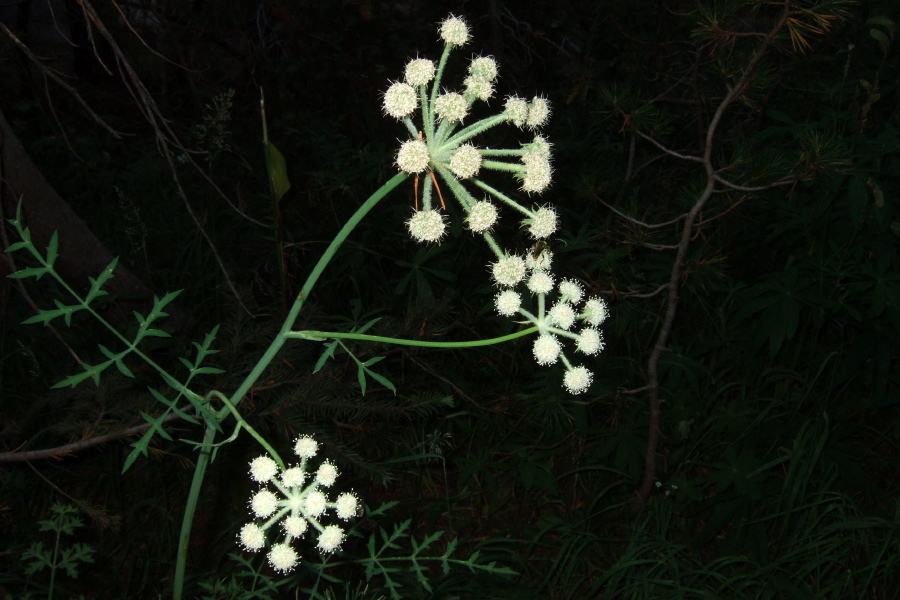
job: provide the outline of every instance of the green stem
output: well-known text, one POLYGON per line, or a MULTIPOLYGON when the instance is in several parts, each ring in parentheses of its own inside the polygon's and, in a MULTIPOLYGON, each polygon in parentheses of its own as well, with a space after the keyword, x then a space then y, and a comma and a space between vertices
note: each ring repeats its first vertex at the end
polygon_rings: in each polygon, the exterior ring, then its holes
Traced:
MULTIPOLYGON (((322 273, 341 245, 366 214, 370 211, 391 191, 407 178, 407 174, 400 172, 383 185, 358 209, 337 234, 312 271, 294 302, 280 330, 261 359, 231 397, 230 406, 236 406, 252 387, 273 359, 287 339, 294 336, 289 335, 302 307, 322 273)), ((185 509, 179 541, 175 572, 173 591, 173 600, 181 600, 183 596, 183 589, 189 539, 193 518, 198 502, 205 473, 210 461, 212 450, 211 446, 215 438, 216 430, 212 425, 207 425, 202 448, 195 470, 185 509)), ((216 415, 217 420, 220 424, 231 410, 227 404, 216 415)))
POLYGON ((314 331, 315 330, 289 332, 285 337, 317 341, 323 341, 327 339, 349 339, 384 343, 396 345, 438 348, 462 348, 486 346, 502 343, 529 335, 538 331, 538 327, 532 327, 509 335, 483 340, 475 340, 456 342, 434 342, 387 337, 364 334, 314 331))

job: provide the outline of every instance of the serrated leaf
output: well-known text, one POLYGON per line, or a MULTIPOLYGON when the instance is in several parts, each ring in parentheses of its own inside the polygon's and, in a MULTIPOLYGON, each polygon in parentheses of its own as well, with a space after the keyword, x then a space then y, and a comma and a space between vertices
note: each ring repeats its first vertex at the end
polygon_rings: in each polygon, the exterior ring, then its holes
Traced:
POLYGON ((220 374, 225 372, 225 370, 219 368, 211 367, 202 367, 194 369, 194 374, 220 374))
POLYGON ((162 312, 162 309, 176 298, 183 290, 176 290, 176 291, 167 293, 166 295, 161 298, 154 297, 154 307, 149 318, 152 320, 160 316, 167 316, 167 314, 162 312))
MULTIPOLYGON (((159 329, 148 329, 143 332, 143 336, 158 337, 172 337, 169 333, 159 329)), ((161 316, 166 314, 165 313, 161 313, 161 316)))
POLYGON ((44 267, 29 267, 15 272, 8 275, 9 278, 18 279, 22 279, 30 277, 34 277, 38 280, 45 274, 48 272, 48 268, 44 267))
POLYGON ((123 464, 122 473, 125 473, 135 461, 139 455, 143 454, 145 457, 147 454, 147 449, 154 434, 153 429, 148 429, 140 439, 132 444, 133 449, 129 455, 126 458, 123 464))
POLYGON ((46 260, 48 264, 48 266, 52 267, 58 257, 58 234, 55 230, 51 237, 47 250, 47 256, 46 260))
POLYGON ((396 388, 389 379, 379 374, 369 370, 367 370, 368 374, 374 379, 382 385, 393 392, 395 396, 397 392, 396 388))
POLYGON ((174 414, 183 420, 195 424, 199 423, 196 419, 180 410, 176 405, 176 400, 169 400, 154 388, 148 387, 149 390, 156 400, 168 407, 174 414))
POLYGON ((28 246, 29 244, 23 241, 19 241, 12 244, 7 248, 6 248, 5 252, 10 253, 17 251, 28 246))
POLYGON ((322 355, 319 358, 313 370, 313 374, 317 373, 324 365, 328 360, 334 358, 334 353, 336 349, 338 344, 337 340, 327 343, 322 355))

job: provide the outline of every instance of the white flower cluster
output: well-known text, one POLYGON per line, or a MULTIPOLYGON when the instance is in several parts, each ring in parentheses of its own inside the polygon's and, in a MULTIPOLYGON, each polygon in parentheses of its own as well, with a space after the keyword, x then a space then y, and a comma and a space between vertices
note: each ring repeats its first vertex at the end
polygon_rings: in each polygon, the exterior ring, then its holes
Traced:
POLYGON ((553 253, 545 248, 524 258, 514 255, 506 256, 491 265, 495 282, 498 287, 505 288, 495 296, 495 307, 500 315, 510 317, 518 314, 538 328, 538 336, 533 345, 533 352, 538 365, 551 365, 561 360, 566 368, 563 385, 571 394, 578 394, 587 390, 592 381, 593 374, 583 366, 573 366, 563 352, 559 337, 574 340, 577 351, 587 355, 598 354, 604 347, 603 334, 598 328, 606 319, 608 315, 606 303, 600 298, 589 298, 580 306, 584 297, 584 291, 578 282, 564 279, 557 285, 550 271, 553 253), (524 280, 529 291, 537 296, 538 311, 536 316, 522 307, 522 296, 513 288, 524 280), (556 302, 548 308, 547 297, 555 288, 557 292, 556 302), (580 321, 580 330, 574 331, 580 321))
MULTIPOLYGON (((438 177, 453 198, 457 199, 466 215, 466 221, 473 232, 488 236, 499 215, 497 208, 488 200, 475 198, 463 182, 473 185, 521 214, 526 225, 539 218, 536 212, 484 183, 477 177, 485 170, 506 171, 520 182, 520 189, 529 194, 543 192, 550 184, 552 176, 550 144, 539 136, 517 148, 505 150, 479 148, 469 140, 491 128, 509 122, 521 129, 536 130, 546 123, 550 114, 549 101, 539 96, 529 101, 516 97, 507 98, 501 112, 464 126, 475 101, 486 102, 494 96, 497 65, 492 57, 476 57, 470 63, 461 91, 449 91, 441 88, 441 80, 450 52, 466 44, 471 37, 468 25, 459 17, 451 16, 440 24, 439 35, 446 45, 438 65, 427 59, 415 58, 406 65, 403 81, 393 82, 384 95, 384 110, 386 114, 403 122, 411 138, 402 142, 396 156, 398 169, 424 179, 422 205, 406 223, 410 234, 418 242, 438 242, 448 230, 445 220, 432 205, 432 180, 443 205, 445 195, 438 187, 438 177), (412 117, 421 107, 421 122, 418 126, 412 122, 412 117)), ((547 223, 530 229, 535 237, 547 237, 556 230, 555 213, 551 228, 547 223)))
POLYGON ((558 230, 558 215, 553 206, 527 207, 478 178, 486 169, 510 173, 520 184, 519 189, 530 195, 544 192, 552 180, 551 144, 540 135, 514 149, 480 148, 470 140, 491 128, 506 123, 533 133, 546 123, 551 113, 547 99, 536 95, 531 101, 515 96, 506 97, 499 113, 465 125, 475 101, 488 102, 494 95, 497 66, 491 57, 475 57, 470 63, 461 91, 446 91, 440 84, 450 51, 466 44, 471 36, 464 20, 452 15, 440 25, 439 33, 446 46, 438 64, 417 57, 406 65, 404 81, 393 83, 384 95, 384 111, 404 123, 411 137, 400 145, 395 161, 399 169, 416 177, 416 189, 422 188, 422 205, 406 223, 411 237, 420 242, 437 242, 447 233, 446 217, 432 204, 432 181, 443 206, 445 197, 456 198, 463 209, 468 229, 482 237, 498 259, 490 265, 494 283, 501 290, 495 299, 498 312, 504 316, 522 315, 539 329, 533 349, 538 364, 549 365, 561 360, 565 366, 564 387, 574 395, 589 389, 593 374, 583 366, 573 366, 562 351, 561 337, 575 340, 576 350, 591 356, 603 349, 603 337, 598 328, 606 317, 606 304, 599 298, 588 299, 579 310, 584 294, 579 284, 564 279, 558 286, 550 272, 551 254, 544 242, 558 230), (527 257, 505 252, 491 233, 500 216, 499 206, 504 205, 521 214, 521 225, 537 243, 527 257), (523 308, 523 299, 515 289, 523 281, 537 298, 537 316, 523 308), (558 296, 555 304, 547 310, 547 297, 555 291, 558 296), (416 127, 411 118, 421 109, 421 125, 416 127), (476 198, 469 188, 477 188, 488 196, 476 198), (582 328, 576 333, 573 329, 579 321, 582 328), (440 178, 445 191, 438 187, 440 178))
POLYGON ((328 509, 333 510, 338 518, 346 521, 359 512, 359 499, 352 493, 341 493, 334 502, 329 501, 323 489, 332 486, 338 477, 338 469, 328 461, 322 462, 314 474, 307 472, 308 461, 318 453, 318 444, 311 436, 301 436, 295 441, 294 452, 300 459, 300 464, 281 470, 276 462, 268 456, 257 457, 250 464, 251 478, 262 485, 250 501, 251 512, 260 522, 252 522, 244 525, 239 534, 240 544, 247 550, 257 552, 266 545, 266 532, 281 521, 282 541, 273 545, 268 554, 269 564, 278 571, 287 572, 293 569, 299 561, 299 556, 290 544, 294 539, 303 537, 311 526, 318 534, 317 546, 322 552, 329 553, 337 549, 346 535, 339 525, 322 525, 319 520, 328 509))

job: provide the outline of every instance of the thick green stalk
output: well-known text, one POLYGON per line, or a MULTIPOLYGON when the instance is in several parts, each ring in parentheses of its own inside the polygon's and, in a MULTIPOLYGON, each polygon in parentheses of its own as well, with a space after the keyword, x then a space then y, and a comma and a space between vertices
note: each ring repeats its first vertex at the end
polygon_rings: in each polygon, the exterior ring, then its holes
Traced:
MULTIPOLYGON (((364 217, 370 211, 391 191, 409 176, 401 171, 378 189, 352 216, 334 238, 308 277, 301 291, 295 300, 280 330, 261 359, 231 397, 231 404, 236 406, 252 387, 274 358, 287 339, 294 336, 288 336, 304 303, 318 279, 343 242, 364 217)), ((211 457, 211 445, 215 439, 216 429, 208 424, 203 441, 204 446, 198 459, 184 514, 178 547, 173 590, 173 600, 182 600, 187 553, 193 518, 198 502, 203 480, 211 457)), ((215 416, 220 424, 231 411, 226 405, 215 416)))

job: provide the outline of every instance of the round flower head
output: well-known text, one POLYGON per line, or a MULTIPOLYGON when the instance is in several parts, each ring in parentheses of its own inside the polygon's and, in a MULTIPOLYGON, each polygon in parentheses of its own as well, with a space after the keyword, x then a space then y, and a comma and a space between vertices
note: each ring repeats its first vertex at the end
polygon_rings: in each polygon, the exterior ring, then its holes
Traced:
POLYGON ((239 535, 240 542, 243 548, 249 551, 257 551, 265 545, 265 536, 263 530, 257 525, 253 523, 243 525, 239 535))
POLYGON ((318 444, 311 436, 301 436, 296 441, 294 447, 294 451, 296 455, 302 458, 312 458, 317 454, 318 448, 318 444))
POLYGON ((454 174, 461 179, 467 179, 476 176, 481 168, 482 158, 480 153, 472 144, 462 144, 451 157, 449 165, 454 174))
POLYGON ((495 281, 498 285, 506 287, 513 287, 524 278, 526 271, 525 262, 521 257, 513 255, 505 257, 492 265, 492 273, 495 281))
POLYGON ((273 514, 278 509, 278 499, 273 493, 266 489, 264 489, 257 492, 253 497, 251 501, 251 508, 257 518, 265 518, 273 514))
POLYGON ((444 121, 455 122, 463 121, 468 112, 469 106, 465 99, 462 95, 455 92, 450 92, 441 95, 436 98, 434 106, 434 111, 438 118, 444 121))
POLYGON ((427 84, 434 78, 435 72, 435 67, 433 61, 426 59, 413 59, 407 65, 405 71, 405 81, 411 86, 422 86, 427 84))
POLYGON ((591 355, 598 353, 603 349, 604 345, 602 335, 598 330, 591 328, 586 328, 580 332, 576 346, 577 350, 586 354, 591 355))
POLYGON ((512 316, 518 311, 521 305, 521 296, 516 292, 512 290, 505 290, 497 295, 495 299, 496 308, 498 313, 503 316, 512 316))
POLYGON ((302 485, 306 477, 306 475, 304 471, 298 467, 291 467, 283 472, 282 477, 281 477, 283 485, 289 488, 294 488, 302 485))
POLYGON ((585 307, 580 316, 584 321, 595 327, 600 325, 606 320, 608 313, 605 301, 599 298, 591 298, 586 302, 585 307))
POLYGON ((549 103, 544 99, 539 97, 535 97, 530 104, 528 110, 528 114, 526 120, 526 124, 529 128, 536 129, 544 125, 549 118, 550 112, 549 103))
POLYGON ((411 236, 418 242, 433 242, 439 240, 444 234, 446 230, 446 225, 443 217, 437 210, 425 210, 415 212, 411 218, 406 222, 411 236))
POLYGON ((308 528, 308 523, 303 517, 292 515, 285 519, 283 524, 285 532, 290 538, 301 538, 308 528))
POLYGON ((564 377, 564 386, 571 394, 579 394, 588 389, 592 381, 592 374, 589 370, 582 366, 577 366, 572 369, 567 371, 564 377))
POLYGON ((555 209, 551 207, 541 207, 535 213, 533 217, 525 221, 529 226, 529 233, 536 239, 543 239, 548 237, 554 233, 557 229, 557 222, 558 218, 555 209))
POLYGON ((279 543, 272 547, 268 555, 270 565, 277 571, 283 572, 287 572, 293 569, 299 560, 297 553, 287 543, 279 543))
POLYGON ((583 295, 583 291, 581 285, 574 281, 566 279, 560 283, 559 287, 560 301, 569 302, 574 304, 579 303, 583 295))
POLYGON ((430 161, 430 157, 428 148, 424 141, 418 140, 408 140, 402 144, 397 156, 396 163, 401 170, 408 173, 413 174, 421 173, 427 169, 430 161))
POLYGON ((568 330, 574 322, 576 317, 574 310, 567 302, 559 302, 552 307, 548 314, 551 323, 562 329, 568 330))
POLYGON ((526 192, 530 192, 541 193, 551 182, 552 169, 548 158, 537 152, 526 152, 522 158, 522 162, 526 165, 525 174, 523 178, 523 184, 521 189, 526 192))
POLYGON ((251 461, 250 466, 250 470, 251 478, 255 481, 262 483, 270 481, 278 472, 278 467, 274 460, 267 456, 260 456, 251 461))
POLYGON ((338 525, 327 525, 320 535, 317 545, 320 550, 327 553, 331 553, 339 547, 345 537, 343 531, 338 525))
POLYGON ((307 515, 314 517, 321 515, 326 510, 327 498, 323 493, 317 489, 309 492, 306 496, 304 504, 304 510, 307 515))
POLYGON ((528 114, 528 103, 523 99, 516 97, 509 97, 505 104, 505 114, 508 120, 518 127, 523 127, 526 122, 528 114))
POLYGON ((551 335, 544 334, 539 336, 535 341, 533 345, 533 351, 537 362, 541 365, 548 365, 553 364, 557 361, 561 348, 557 339, 551 335))
POLYGON ((346 520, 356 515, 358 510, 358 499, 353 493, 342 493, 337 499, 335 503, 337 516, 341 519, 346 520))
POLYGON ((475 203, 470 210, 467 217, 469 228, 474 232, 482 232, 491 228, 496 222, 498 218, 498 212, 495 206, 489 201, 482 200, 475 203))
POLYGON ((316 482, 325 487, 330 487, 335 482, 338 475, 337 469, 331 462, 323 462, 319 467, 316 474, 316 482))
POLYGON ((467 96, 473 97, 483 101, 486 101, 492 97, 494 93, 494 86, 490 81, 470 76, 464 79, 465 92, 467 96))
POLYGON ((552 144, 546 141, 546 139, 541 136, 536 136, 534 140, 530 146, 531 150, 542 156, 549 160, 551 155, 552 144))
POLYGON ((470 37, 468 26, 462 18, 456 17, 451 15, 441 23, 439 32, 441 38, 446 44, 456 46, 462 46, 466 44, 470 37))
POLYGON ((488 82, 492 82, 497 76, 497 66, 495 60, 490 57, 479 57, 474 59, 473 59, 469 66, 468 71, 473 78, 488 82))
POLYGON ((418 108, 418 97, 413 87, 406 83, 400 83, 398 82, 391 85, 385 93, 384 98, 384 109, 387 114, 397 119, 401 119, 412 114, 418 108))
POLYGON ((545 272, 541 271, 535 271, 529 278, 527 285, 530 291, 537 294, 547 294, 552 290, 554 283, 553 278, 545 272))

